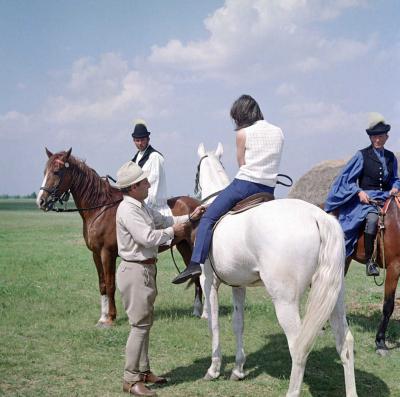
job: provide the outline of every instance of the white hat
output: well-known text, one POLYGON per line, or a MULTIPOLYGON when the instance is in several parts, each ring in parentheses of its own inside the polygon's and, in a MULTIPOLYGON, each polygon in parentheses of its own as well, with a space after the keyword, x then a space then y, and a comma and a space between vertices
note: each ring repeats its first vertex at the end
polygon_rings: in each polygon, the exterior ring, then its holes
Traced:
POLYGON ((120 189, 130 187, 130 186, 143 180, 149 176, 149 171, 143 171, 141 167, 132 161, 129 161, 122 166, 117 172, 117 179, 116 186, 120 189))

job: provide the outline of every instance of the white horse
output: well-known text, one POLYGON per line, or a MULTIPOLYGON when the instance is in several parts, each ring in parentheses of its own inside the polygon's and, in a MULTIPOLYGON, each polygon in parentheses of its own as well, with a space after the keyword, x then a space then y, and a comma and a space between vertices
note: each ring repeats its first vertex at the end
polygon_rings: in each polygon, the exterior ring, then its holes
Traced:
MULTIPOLYGON (((219 339, 218 298, 218 289, 222 281, 232 286, 234 311, 233 316, 233 327, 237 345, 235 365, 230 378, 236 381, 245 377, 244 369, 245 357, 243 345, 244 305, 246 286, 264 285, 274 304, 277 318, 286 336, 292 361, 290 381, 287 397, 299 397, 307 358, 317 335, 329 318, 336 340, 336 348, 343 364, 347 397, 357 397, 354 369, 353 337, 348 327, 345 313, 344 292, 344 268, 345 254, 343 233, 336 219, 315 206, 300 200, 290 199, 279 199, 258 206, 239 214, 228 215, 221 220, 215 229, 209 258, 203 266, 204 286, 210 331, 212 335, 212 362, 204 378, 210 380, 219 378, 222 357, 219 339), (304 318, 300 319, 299 308, 300 297, 311 284, 304 318)), ((223 145, 218 145, 216 152, 207 152, 201 143, 197 151, 201 158, 196 179, 203 199, 225 187, 230 182, 220 160, 223 145)))

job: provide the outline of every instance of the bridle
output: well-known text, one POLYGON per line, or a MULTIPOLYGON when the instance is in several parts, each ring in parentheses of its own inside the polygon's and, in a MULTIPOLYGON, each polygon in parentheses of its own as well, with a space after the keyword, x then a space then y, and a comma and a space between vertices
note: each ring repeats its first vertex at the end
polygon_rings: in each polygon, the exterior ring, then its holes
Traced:
POLYGON ((70 194, 71 194, 69 189, 62 193, 59 192, 59 187, 61 186, 65 174, 70 165, 69 162, 63 162, 60 160, 56 160, 57 163, 62 165, 63 167, 53 173, 59 177, 58 183, 54 186, 50 188, 46 186, 42 186, 39 190, 43 190, 49 194, 49 198, 46 202, 44 209, 47 211, 51 210, 54 211, 59 210, 53 206, 58 202, 62 205, 69 200, 70 194))
MULTIPOLYGON (((46 191, 49 195, 50 199, 46 201, 46 203, 44 207, 45 211, 64 212, 68 212, 87 211, 105 207, 104 208, 106 209, 120 203, 123 199, 119 199, 110 203, 102 204, 95 206, 84 208, 76 208, 70 209, 54 207, 57 202, 61 205, 65 205, 69 198, 71 194, 70 188, 63 193, 60 193, 59 190, 60 185, 62 184, 63 178, 67 170, 70 166, 69 162, 63 162, 58 159, 55 161, 63 167, 53 173, 59 177, 58 184, 51 188, 44 186, 40 187, 39 191, 40 190, 46 191)), ((108 174, 106 178, 113 179, 108 174)))

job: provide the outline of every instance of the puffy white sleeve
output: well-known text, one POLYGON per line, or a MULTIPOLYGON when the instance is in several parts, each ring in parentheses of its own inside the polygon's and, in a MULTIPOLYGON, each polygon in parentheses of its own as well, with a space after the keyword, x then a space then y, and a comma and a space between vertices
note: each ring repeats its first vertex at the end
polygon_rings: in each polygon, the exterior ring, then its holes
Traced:
POLYGON ((149 171, 149 175, 148 179, 151 186, 149 190, 149 194, 146 203, 151 207, 159 207, 165 205, 167 199, 166 182, 164 166, 164 159, 158 152, 153 152, 149 157, 146 163, 144 168, 149 171))

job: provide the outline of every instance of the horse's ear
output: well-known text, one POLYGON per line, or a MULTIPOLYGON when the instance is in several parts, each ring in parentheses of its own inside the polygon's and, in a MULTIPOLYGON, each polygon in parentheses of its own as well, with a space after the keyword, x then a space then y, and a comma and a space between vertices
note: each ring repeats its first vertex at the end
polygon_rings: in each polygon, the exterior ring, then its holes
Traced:
POLYGON ((67 151, 65 159, 66 161, 69 157, 72 151, 72 147, 67 151))
POLYGON ((47 148, 46 146, 45 149, 45 150, 48 157, 49 158, 54 154, 50 152, 47 148))
POLYGON ((199 148, 198 146, 198 150, 197 152, 200 158, 204 157, 206 154, 205 148, 203 143, 200 143, 199 148))
POLYGON ((221 142, 219 142, 217 148, 215 152, 216 157, 221 158, 221 157, 223 154, 223 147, 221 142))

